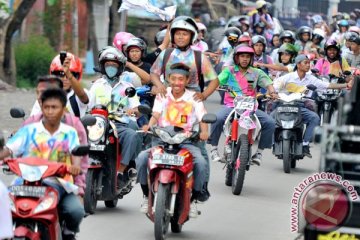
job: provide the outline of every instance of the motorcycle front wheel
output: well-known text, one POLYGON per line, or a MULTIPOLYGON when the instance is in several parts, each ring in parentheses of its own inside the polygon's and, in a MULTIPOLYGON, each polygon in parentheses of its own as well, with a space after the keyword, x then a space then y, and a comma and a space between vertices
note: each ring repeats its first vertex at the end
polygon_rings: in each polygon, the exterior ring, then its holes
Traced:
POLYGON ((235 195, 240 195, 243 187, 246 170, 246 164, 249 158, 249 147, 248 136, 244 134, 242 134, 239 138, 236 149, 237 150, 233 152, 232 159, 233 170, 232 177, 232 193, 235 195))
POLYGON ((84 199, 84 208, 86 213, 92 214, 94 213, 97 205, 97 196, 96 192, 97 184, 98 179, 97 178, 98 175, 95 169, 88 169, 88 171, 86 175, 86 185, 84 199))
POLYGON ((160 183, 159 186, 156 199, 155 206, 154 228, 155 240, 164 240, 168 231, 170 220, 170 215, 168 214, 170 206, 170 200, 171 196, 170 191, 170 184, 164 184, 160 183))
POLYGON ((285 173, 290 173, 291 169, 291 164, 292 160, 290 154, 290 141, 288 140, 283 140, 283 169, 285 173))

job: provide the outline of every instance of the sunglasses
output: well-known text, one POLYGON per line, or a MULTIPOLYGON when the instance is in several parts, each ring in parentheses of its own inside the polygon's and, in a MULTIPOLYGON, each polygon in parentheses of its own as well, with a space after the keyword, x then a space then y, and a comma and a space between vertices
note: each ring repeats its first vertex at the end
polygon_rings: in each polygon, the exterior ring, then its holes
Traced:
MULTIPOLYGON (((64 71, 55 71, 51 72, 51 74, 62 78, 63 77, 65 77, 65 75, 64 71)), ((80 76, 80 74, 76 72, 71 72, 74 77, 78 80, 79 80, 80 76)))
POLYGON ((236 42, 238 39, 238 37, 234 36, 229 36, 227 39, 230 41, 236 42))

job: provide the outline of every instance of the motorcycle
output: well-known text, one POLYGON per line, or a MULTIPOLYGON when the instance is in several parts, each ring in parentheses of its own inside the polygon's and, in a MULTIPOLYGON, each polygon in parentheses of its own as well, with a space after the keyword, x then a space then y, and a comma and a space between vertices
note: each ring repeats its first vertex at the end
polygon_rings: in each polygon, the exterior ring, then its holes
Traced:
POLYGON ((236 93, 234 92, 226 86, 222 88, 222 90, 232 92, 235 97, 234 102, 234 108, 226 119, 224 126, 225 143, 224 150, 224 159, 226 170, 225 185, 232 187, 232 193, 235 195, 240 195, 243 187, 246 171, 250 171, 251 159, 251 148, 255 141, 259 136, 261 129, 260 123, 255 113, 258 107, 257 99, 255 97, 247 96, 236 96, 236 93))
MULTIPOLYGON (((151 149, 148 162, 149 180, 151 190, 149 193, 149 206, 147 215, 154 224, 154 234, 156 240, 164 240, 171 222, 171 231, 179 234, 182 230, 182 226, 189 218, 191 194, 193 189, 194 180, 192 175, 193 169, 193 158, 187 149, 178 146, 185 141, 197 141, 199 137, 199 131, 186 132, 181 128, 170 126, 165 128, 157 127, 152 128, 151 133, 156 137, 161 139, 165 144, 162 146, 158 146, 151 149)), ((214 123, 216 120, 216 115, 212 114, 205 114, 202 120, 205 123, 214 123)))
MULTIPOLYGON (((113 121, 121 121, 120 119, 127 115, 121 105, 115 110, 108 111, 107 106, 101 105, 94 106, 90 113, 96 120, 96 124, 87 128, 88 134, 88 140, 90 145, 89 160, 89 166, 86 178, 86 186, 84 198, 84 207, 86 212, 90 214, 94 214, 98 200, 104 200, 105 206, 108 208, 115 208, 117 205, 118 199, 122 199, 124 195, 128 194, 134 186, 136 177, 135 163, 132 160, 126 170, 129 176, 129 181, 123 184, 118 179, 118 171, 121 161, 121 152, 116 127, 113 121)), ((125 90, 126 97, 121 100, 126 102, 128 98, 134 97, 136 92, 134 88, 130 87, 125 90)), ((113 104, 111 101, 109 104, 113 104)))
POLYGON ((274 115, 276 124, 275 126, 274 139, 273 154, 279 159, 283 159, 283 169, 285 173, 290 173, 291 169, 296 167, 296 161, 303 158, 303 139, 304 125, 302 119, 301 113, 301 109, 299 105, 304 104, 304 100, 312 101, 311 98, 307 98, 306 95, 309 94, 309 90, 315 91, 316 87, 312 85, 309 85, 307 90, 303 93, 296 92, 289 95, 283 93, 279 93, 279 98, 278 105, 275 111, 274 115))
MULTIPOLYGON (((337 109, 337 105, 338 99, 342 93, 342 91, 338 89, 328 89, 325 91, 321 92, 317 92, 317 96, 318 112, 319 115, 321 120, 321 125, 324 123, 330 124, 333 114, 337 109)), ((333 83, 345 83, 345 78, 352 72, 346 71, 345 71, 343 76, 337 77, 333 74, 329 74, 329 76, 324 76, 320 77, 321 80, 326 82, 333 83)))
MULTIPOLYGON (((12 174, 16 174, 24 180, 22 184, 13 185, 9 187, 9 195, 13 222, 14 236, 14 240, 19 239, 44 240, 42 239, 58 240, 62 240, 62 223, 60 222, 57 208, 59 199, 58 192, 52 187, 46 185, 44 180, 55 177, 62 177, 68 173, 68 169, 66 165, 62 163, 51 162, 37 157, 29 157, 25 158, 7 159, 3 161, 3 172, 8 175, 12 174)), ((77 192, 77 187, 61 178, 55 178, 58 183, 62 185, 67 192, 77 192)), ((89 146, 78 146, 72 151, 72 155, 81 156, 88 154, 89 146)))

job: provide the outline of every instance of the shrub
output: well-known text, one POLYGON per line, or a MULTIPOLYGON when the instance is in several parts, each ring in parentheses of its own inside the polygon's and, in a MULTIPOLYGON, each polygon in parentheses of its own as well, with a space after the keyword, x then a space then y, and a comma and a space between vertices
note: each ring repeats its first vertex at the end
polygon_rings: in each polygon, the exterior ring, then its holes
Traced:
POLYGON ((38 76, 48 74, 51 61, 55 57, 56 53, 54 49, 51 47, 47 38, 40 36, 34 36, 30 37, 29 41, 25 43, 20 43, 15 46, 15 57, 17 73, 18 84, 22 85, 21 87, 25 85, 28 86, 34 86, 36 82, 38 76))

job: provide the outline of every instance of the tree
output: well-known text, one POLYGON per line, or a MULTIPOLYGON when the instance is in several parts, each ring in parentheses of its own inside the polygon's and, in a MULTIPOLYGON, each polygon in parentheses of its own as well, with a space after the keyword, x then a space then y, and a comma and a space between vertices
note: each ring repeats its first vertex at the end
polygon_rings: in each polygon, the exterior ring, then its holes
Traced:
MULTIPOLYGON (((24 19, 30 11, 36 0, 22 0, 18 5, 16 11, 7 15, 1 14, 0 17, 0 79, 4 80, 7 83, 14 86, 16 85, 16 70, 15 61, 13 57, 12 50, 12 37, 15 32, 20 29, 21 26, 24 19)), ((0 12, 6 11, 6 5, 0 4, 0 12)))

